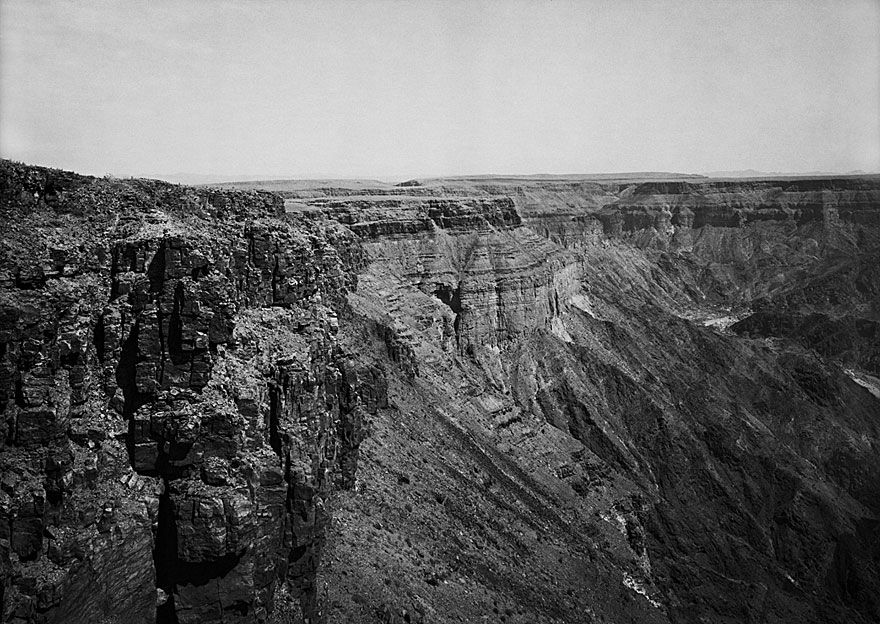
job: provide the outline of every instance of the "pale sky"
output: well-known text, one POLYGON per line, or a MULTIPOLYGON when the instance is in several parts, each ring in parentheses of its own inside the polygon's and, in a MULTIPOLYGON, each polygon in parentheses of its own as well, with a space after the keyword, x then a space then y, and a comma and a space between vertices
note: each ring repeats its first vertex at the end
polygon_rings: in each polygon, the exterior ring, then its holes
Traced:
POLYGON ((584 173, 642 171, 697 172, 753 168, 763 171, 880 171, 880 0, 690 1, 367 1, 333 2, 229 1, 127 2, 0 0, 0 156, 92 174, 138 175, 184 173, 289 177, 390 177, 490 173, 584 173))

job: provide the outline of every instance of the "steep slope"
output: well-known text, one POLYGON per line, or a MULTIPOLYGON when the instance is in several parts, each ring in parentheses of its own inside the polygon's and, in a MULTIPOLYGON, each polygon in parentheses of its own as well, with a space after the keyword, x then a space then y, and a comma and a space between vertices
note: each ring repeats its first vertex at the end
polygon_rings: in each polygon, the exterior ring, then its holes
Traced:
POLYGON ((872 178, 767 181, 524 179, 454 179, 377 188, 303 184, 274 192, 192 189, 152 181, 96 179, 4 162, 0 178, 4 229, 0 259, 0 384, 3 444, 0 454, 0 601, 5 622, 471 622, 870 622, 880 617, 880 569, 877 342, 880 182, 872 178))
POLYGON ((2 335, 0 549, 3 621, 76 622, 222 622, 264 620, 277 586, 284 582, 307 616, 316 611, 314 580, 327 516, 322 504, 332 487, 351 483, 362 416, 385 401, 372 385, 377 373, 340 349, 336 316, 362 256, 351 234, 332 224, 295 224, 284 218, 282 201, 269 194, 199 191, 148 181, 98 180, 5 162, 0 173, 4 230, 0 254, 2 335))
MULTIPOLYGON (((679 184, 674 197, 649 185, 602 203, 589 193, 553 186, 479 189, 480 205, 510 196, 518 207, 537 197, 519 220, 499 221, 487 210, 483 223, 460 229, 433 224, 407 230, 390 224, 428 218, 433 200, 424 197, 295 199, 288 208, 341 219, 361 235, 371 262, 350 302, 382 328, 390 360, 388 370, 405 378, 389 385, 389 398, 402 412, 393 422, 381 423, 382 445, 365 442, 366 461, 386 482, 364 513, 354 500, 346 500, 347 521, 334 532, 336 563, 322 571, 338 622, 353 608, 359 617, 398 610, 425 615, 427 621, 467 621, 501 612, 510 621, 640 621, 652 616, 675 621, 869 621, 878 616, 877 523, 877 396, 853 381, 820 345, 743 340, 721 329, 785 292, 816 292, 811 281, 841 264, 867 266, 876 252, 878 185, 855 181, 861 190, 819 193, 835 210, 814 208, 810 219, 792 205, 812 205, 816 189, 789 192, 784 210, 747 185, 725 190, 722 206, 679 184), (558 538, 551 522, 538 530, 520 567, 542 590, 536 598, 503 573, 511 556, 504 547, 486 547, 500 513, 484 493, 495 482, 472 449, 435 425, 451 417, 481 451, 511 464, 529 478, 519 484, 576 530, 558 538), (390 557, 396 540, 425 544, 446 553, 444 536, 450 525, 459 535, 445 558, 423 560, 406 549, 383 586, 379 569, 352 566, 366 547, 375 561, 390 557), (438 483, 466 502, 463 509, 442 508, 440 521, 411 520, 413 501, 430 501, 438 483), (573 581, 587 568, 605 583, 599 596, 573 581), (562 544, 569 556, 544 563, 545 544, 562 544), (583 207, 559 214, 560 197, 579 197, 583 207), (405 487, 394 487, 399 453, 412 457, 400 478, 405 487), (687 203, 704 221, 673 219, 687 203), (467 482, 447 486, 450 464, 467 482), (372 546, 345 537, 355 526, 372 546), (445 571, 442 585, 427 582, 438 568, 445 571), (626 205, 640 204, 636 220, 626 205), (759 216, 727 218, 725 212, 759 216), (346 594, 361 595, 354 606, 346 594)), ((847 297, 813 296, 813 305, 837 315, 870 315, 876 308, 876 279, 863 270, 853 281, 827 280, 847 297)), ((529 535, 528 513, 504 520, 512 533, 529 535)), ((444 187, 442 193, 463 198, 470 189, 444 187)), ((463 214, 477 200, 459 201, 463 214)), ((857 342, 860 351, 872 351, 869 341, 857 342)))

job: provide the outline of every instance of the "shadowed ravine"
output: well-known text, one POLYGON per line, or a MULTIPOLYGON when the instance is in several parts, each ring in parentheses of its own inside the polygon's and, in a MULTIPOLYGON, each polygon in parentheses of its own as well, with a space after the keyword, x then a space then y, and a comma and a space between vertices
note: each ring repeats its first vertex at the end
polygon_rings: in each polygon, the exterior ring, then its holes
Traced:
POLYGON ((0 170, 3 233, 0 251, 0 598, 3 622, 872 622, 880 618, 880 276, 880 180, 877 176, 778 180, 622 180, 486 178, 420 181, 373 189, 253 183, 231 188, 192 188, 145 180, 98 179, 4 161, 0 170))

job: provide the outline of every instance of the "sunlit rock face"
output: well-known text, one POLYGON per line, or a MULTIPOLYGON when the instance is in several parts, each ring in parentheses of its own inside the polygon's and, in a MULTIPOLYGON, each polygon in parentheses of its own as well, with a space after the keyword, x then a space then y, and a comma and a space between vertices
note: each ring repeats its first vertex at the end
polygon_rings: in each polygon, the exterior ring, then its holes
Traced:
POLYGON ((196 189, 151 181, 100 179, 5 162, 0 171, 3 233, 0 251, 0 563, 4 622, 459 622, 614 622, 873 621, 880 618, 878 552, 880 365, 880 181, 870 177, 815 180, 712 180, 454 179, 372 188, 196 189))
MULTIPOLYGON (((877 358, 878 279, 867 275, 877 262, 880 185, 876 179, 624 183, 513 181, 504 184, 473 181, 429 183, 408 199, 395 192, 387 219, 426 213, 427 196, 455 197, 464 212, 476 200, 511 199, 520 217, 519 223, 481 223, 464 230, 437 225, 388 236, 361 234, 369 263, 350 302, 395 337, 390 354, 409 353, 399 362, 416 395, 398 399, 419 430, 425 419, 451 418, 464 425, 497 464, 524 470, 516 486, 552 500, 546 504, 583 529, 578 538, 557 538, 571 547, 596 548, 590 567, 602 578, 619 578, 650 616, 679 621, 747 621, 751 619, 869 621, 877 615, 875 599, 861 587, 877 587, 877 568, 867 554, 852 558, 856 541, 863 553, 873 552, 878 478, 875 441, 852 445, 854 439, 877 441, 877 380, 870 376, 877 358), (854 577, 840 576, 840 561, 845 561, 854 577)), ((288 195, 291 210, 345 216, 346 223, 375 222, 385 197, 345 199, 346 189, 288 195)), ((494 585, 476 572, 487 610, 501 592, 509 601, 518 565, 504 566, 504 547, 468 550, 474 571, 484 564, 509 573, 494 585)), ((445 482, 442 469, 405 468, 424 473, 417 481, 440 482, 475 507, 493 509, 494 503, 464 465, 458 474, 470 485, 445 482)), ((565 619, 591 621, 573 606, 602 602, 578 586, 566 561, 548 573, 572 599, 565 619)), ((414 535, 452 529, 475 533, 488 525, 450 513, 444 521, 390 522, 414 535)), ((393 461, 385 447, 418 445, 393 427, 370 452, 379 466, 393 461)), ((540 570, 545 541, 534 541, 526 568, 540 570)), ((613 622, 631 615, 620 600, 602 611, 613 622)), ((334 546, 346 557, 360 548, 340 533, 334 546)), ((432 566, 457 572, 457 555, 450 551, 432 566)), ((449 441, 444 456, 470 456, 478 467, 483 461, 449 441)), ((327 570, 326 578, 356 591, 348 575, 327 570)), ((531 605, 530 618, 548 613, 524 595, 515 603, 531 605)), ((393 482, 381 502, 394 518, 393 482)), ((552 544, 553 523, 538 533, 552 544)), ((421 602, 397 600, 412 612, 421 602)))
POLYGON ((363 248, 372 262, 371 274, 402 279, 444 304, 442 335, 450 338, 457 348, 468 351, 479 345, 493 346, 531 329, 549 326, 561 296, 566 299, 576 287, 576 258, 522 225, 513 203, 509 198, 492 199, 426 200, 408 198, 373 202, 335 200, 327 203, 316 200, 312 204, 326 217, 345 223, 362 238, 363 248))

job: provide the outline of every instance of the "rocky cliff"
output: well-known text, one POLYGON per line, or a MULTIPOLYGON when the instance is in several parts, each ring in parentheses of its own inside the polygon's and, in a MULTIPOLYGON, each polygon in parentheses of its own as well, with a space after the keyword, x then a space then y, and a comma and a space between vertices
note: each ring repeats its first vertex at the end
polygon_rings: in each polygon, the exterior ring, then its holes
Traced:
POLYGON ((105 621, 250 621, 264 619, 282 582, 307 615, 316 612, 314 580, 327 518, 324 501, 332 487, 352 487, 364 415, 385 403, 380 370, 345 352, 337 339, 339 310, 364 260, 352 234, 330 224, 296 223, 284 218, 282 201, 271 194, 199 191, 148 181, 97 180, 4 162, 0 192, 3 208, 0 401, 3 441, 0 537, 4 621, 86 622, 105 621))
MULTIPOLYGON (((413 481, 441 484, 470 511, 443 511, 445 519, 416 525, 397 516, 393 480, 375 506, 387 508, 382 525, 419 537, 453 527, 465 544, 430 562, 452 586, 465 551, 477 582, 461 580, 446 594, 467 595, 473 605, 448 607, 468 620, 492 613, 504 601, 516 603, 511 620, 618 621, 658 619, 676 621, 870 621, 877 617, 877 449, 878 382, 871 374, 876 357, 877 281, 869 269, 877 263, 880 186, 875 178, 831 180, 632 182, 445 182, 410 196, 373 197, 341 191, 289 198, 288 209, 343 220, 360 233, 369 262, 351 299, 354 308, 390 328, 418 364, 413 384, 392 393, 411 416, 413 430, 389 430, 380 447, 367 440, 371 462, 420 475, 413 481), (365 232, 381 204, 386 225, 416 213, 426 218, 432 192, 473 202, 512 201, 521 219, 499 222, 490 216, 465 228, 429 227, 386 235, 365 232), (487 484, 517 501, 527 492, 560 516, 544 523, 524 549, 528 557, 511 564, 493 518, 505 516, 485 490, 487 484), (486 457, 479 457, 441 431, 429 436, 434 453, 463 462, 450 483, 446 466, 412 466, 386 453, 386 448, 418 448, 425 423, 449 419, 466 431, 486 457), (577 565, 555 553, 587 552, 593 592, 577 581, 577 565), (612 598, 608 578, 626 588, 635 601, 612 598), (541 590, 536 597, 518 584, 521 570, 541 590), (495 465, 519 487, 489 477, 495 465), (786 321, 772 326, 767 314, 786 321)), ((353 593, 370 579, 344 568, 342 573, 325 572, 331 587, 341 584, 353 593)), ((431 591, 427 621, 445 617, 436 607, 443 589, 431 591)), ((425 591, 415 581, 391 592, 391 597, 425 591)), ((520 532, 530 516, 525 511, 511 525, 520 532)), ((341 530, 334 543, 347 543, 341 530)))
POLYGON ((761 181, 457 180, 415 182, 398 188, 194 189, 154 181, 99 179, 5 162, 0 177, 3 232, 0 256, 0 473, 0 597, 4 622, 480 621, 528 622, 871 621, 880 617, 880 497, 878 356, 880 181, 872 178, 761 181))

